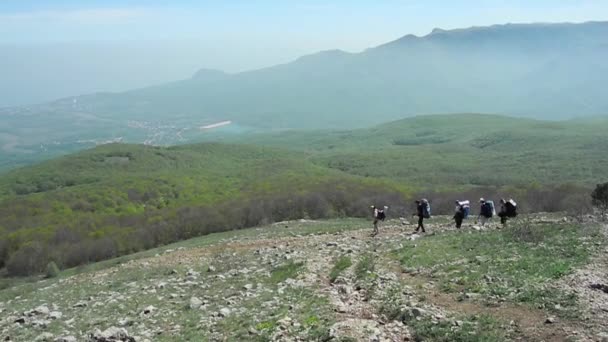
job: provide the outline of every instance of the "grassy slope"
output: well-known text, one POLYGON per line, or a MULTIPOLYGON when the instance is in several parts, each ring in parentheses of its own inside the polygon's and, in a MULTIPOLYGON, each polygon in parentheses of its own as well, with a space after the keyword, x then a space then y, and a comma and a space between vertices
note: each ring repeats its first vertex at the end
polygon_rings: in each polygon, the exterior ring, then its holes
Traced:
MULTIPOLYGON (((390 222, 380 236, 374 239, 369 237, 369 221, 351 219, 313 222, 290 222, 286 228, 282 225, 213 234, 130 256, 65 271, 56 279, 15 286, 0 291, 0 308, 6 312, 7 321, 0 320, 0 326, 17 339, 32 340, 44 330, 56 335, 71 334, 80 337, 96 328, 104 329, 126 319, 135 323, 125 325, 131 335, 153 330, 158 340, 205 340, 217 335, 233 339, 265 340, 281 329, 278 322, 287 316, 302 325, 287 332, 312 339, 325 333, 333 323, 351 317, 334 313, 335 287, 348 287, 355 293, 348 295, 349 302, 364 306, 384 322, 403 321, 418 340, 445 341, 551 340, 580 323, 589 309, 582 305, 577 295, 558 287, 560 279, 588 263, 598 252, 603 239, 594 226, 586 229, 568 224, 538 224, 523 220, 508 229, 473 232, 449 230, 443 218, 430 224, 434 233, 414 241, 390 222), (56 305, 65 317, 50 322, 46 329, 15 325, 11 321, 39 305, 56 305), (238 313, 219 320, 210 318, 223 306, 238 313), (188 307, 192 295, 207 301, 203 308, 194 310, 188 307), (345 257, 344 248, 355 248, 350 265, 336 267, 345 257), (341 268, 342 285, 329 285, 332 274, 337 268, 341 268), (413 306, 423 308, 427 313, 420 319, 411 316, 408 309, 413 306), (550 327, 544 324, 545 315, 558 315, 560 322, 550 327), (304 282, 304 286, 293 289, 283 283, 289 278, 304 282), (140 313, 150 305, 155 307, 152 318, 140 313), (399 275, 394 262, 402 263, 406 274, 399 275), (366 297, 355 295, 357 286, 366 289, 366 297), (496 253, 495 243, 505 244, 504 252, 496 253), (253 285, 252 295, 245 295, 245 284, 253 285), (86 302, 89 306, 82 308, 73 307, 77 302, 86 302), (327 246, 329 241, 340 244, 338 248, 327 246), (188 278, 189 270, 201 273, 188 278), (435 312, 441 312, 442 318, 433 317, 435 312), (209 264, 217 269, 207 273, 209 264), (256 331, 253 336, 249 335, 253 327, 256 331), (318 277, 322 282, 310 282, 318 277)), ((592 331, 582 330, 586 337, 592 331)))
POLYGON ((422 116, 381 125, 374 128, 339 132, 287 132, 275 134, 241 137, 239 141, 272 146, 280 146, 306 152, 316 164, 363 176, 384 177, 416 184, 430 184, 434 186, 473 185, 500 185, 529 183, 556 184, 567 182, 595 184, 608 166, 608 160, 598 157, 608 149, 608 138, 605 133, 608 128, 608 120, 602 119, 555 122, 475 114, 422 116))

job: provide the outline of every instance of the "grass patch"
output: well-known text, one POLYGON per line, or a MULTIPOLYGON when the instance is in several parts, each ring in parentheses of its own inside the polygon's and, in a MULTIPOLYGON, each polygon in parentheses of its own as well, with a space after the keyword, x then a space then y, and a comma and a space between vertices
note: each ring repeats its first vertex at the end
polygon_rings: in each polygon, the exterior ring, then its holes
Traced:
POLYGON ((297 263, 292 261, 290 261, 283 265, 279 266, 275 268, 271 271, 271 275, 268 281, 273 284, 277 284, 282 282, 290 278, 295 278, 301 270, 304 264, 300 262, 297 263))
POLYGON ((479 233, 450 232, 407 243, 396 255, 404 267, 419 269, 423 274, 438 280, 441 289, 445 292, 459 293, 463 295, 467 293, 478 293, 485 300, 500 298, 516 302, 527 303, 538 307, 561 311, 565 316, 576 307, 576 298, 572 295, 556 289, 546 290, 550 280, 559 278, 567 274, 577 267, 586 263, 596 247, 595 242, 602 237, 595 231, 583 230, 574 225, 540 225, 532 226, 527 223, 522 223, 526 226, 515 226, 502 231, 491 231, 479 233))
POLYGON ((340 256, 342 257, 338 258, 336 262, 332 268, 329 275, 330 281, 331 282, 333 283, 342 272, 351 266, 352 266, 352 262, 349 256, 340 256))
POLYGON ((355 276, 357 280, 363 280, 371 276, 375 269, 375 260, 373 256, 369 254, 365 254, 358 262, 355 268, 355 276))
POLYGON ((482 315, 480 316, 474 316, 464 317, 460 320, 458 325, 454 325, 452 321, 447 321, 433 322, 427 319, 419 320, 413 320, 407 324, 413 328, 413 336, 415 341, 467 342, 501 342, 509 339, 509 335, 506 330, 499 321, 488 315, 482 315))
POLYGON ((437 321, 425 316, 416 316, 408 307, 406 298, 402 296, 403 286, 399 284, 392 284, 378 301, 377 308, 377 312, 389 321, 397 320, 402 322, 412 328, 413 336, 415 341, 480 341, 488 342, 493 341, 505 341, 508 337, 508 333, 502 323, 490 316, 485 315, 481 316, 464 316, 453 319, 437 321))
POLYGON ((269 300, 275 295, 270 294, 243 302, 242 306, 247 309, 245 314, 233 315, 228 317, 220 322, 217 327, 217 334, 228 340, 241 341, 271 341, 273 335, 281 326, 280 321, 286 317, 299 324, 298 326, 291 326, 292 334, 303 337, 311 341, 319 341, 326 340, 329 328, 334 322, 334 315, 331 306, 325 297, 319 296, 307 289, 290 289, 280 296, 280 305, 261 315, 259 311, 265 311, 260 306, 260 301, 269 300), (248 332, 250 327, 254 327, 258 335, 252 335, 248 332), (261 316, 264 316, 263 321, 257 321, 261 316))

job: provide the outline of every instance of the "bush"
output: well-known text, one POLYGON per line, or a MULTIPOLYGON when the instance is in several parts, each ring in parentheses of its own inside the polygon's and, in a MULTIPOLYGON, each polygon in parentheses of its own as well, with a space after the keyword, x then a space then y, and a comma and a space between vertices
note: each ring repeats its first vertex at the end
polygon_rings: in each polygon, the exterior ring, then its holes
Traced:
POLYGON ((562 200, 561 205, 565 208, 567 215, 576 220, 582 222, 585 215, 589 214, 593 211, 591 202, 588 196, 584 194, 580 193, 574 193, 567 196, 562 200))
POLYGON ((2 268, 5 266, 8 256, 9 252, 8 248, 9 248, 8 240, 7 242, 4 238, 1 240, 0 241, 0 268, 2 268))
POLYGON ((608 211, 608 181, 607 183, 599 184, 596 187, 593 191, 591 195, 592 200, 592 204, 597 208, 604 214, 608 211))
POLYGON ((25 276, 43 272, 44 268, 48 261, 48 256, 45 250, 41 244, 36 242, 22 247, 13 254, 8 261, 6 266, 9 276, 25 276))
POLYGON ((46 270, 46 277, 49 278, 54 278, 58 276, 60 272, 59 268, 58 267, 54 261, 52 261, 47 265, 46 270))

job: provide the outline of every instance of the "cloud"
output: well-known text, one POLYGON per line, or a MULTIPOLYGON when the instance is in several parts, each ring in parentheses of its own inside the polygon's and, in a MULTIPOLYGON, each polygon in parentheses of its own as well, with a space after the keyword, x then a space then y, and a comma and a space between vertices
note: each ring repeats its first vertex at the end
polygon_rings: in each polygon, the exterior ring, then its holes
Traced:
POLYGON ((20 12, 0 14, 0 24, 27 24, 31 23, 36 24, 41 22, 52 23, 60 23, 95 24, 114 23, 118 22, 129 21, 147 16, 151 14, 151 10, 147 9, 117 8, 95 8, 91 9, 59 10, 32 11, 28 12, 20 12))

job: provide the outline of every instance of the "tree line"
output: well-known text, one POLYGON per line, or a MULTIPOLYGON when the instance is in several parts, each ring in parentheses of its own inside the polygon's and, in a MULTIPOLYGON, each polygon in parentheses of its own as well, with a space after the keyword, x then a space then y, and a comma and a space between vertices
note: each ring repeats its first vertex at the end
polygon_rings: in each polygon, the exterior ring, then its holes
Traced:
MULTIPOLYGON (((297 193, 260 194, 246 199, 231 200, 212 204, 182 206, 178 208, 153 208, 142 213, 115 215, 97 215, 93 212, 88 211, 71 222, 51 222, 31 228, 24 224, 20 229, 3 232, 0 226, 0 268, 5 267, 9 276, 25 276, 43 272, 50 261, 54 262, 61 268, 68 268, 88 263, 95 262, 211 233, 266 225, 275 222, 305 218, 320 219, 346 217, 370 217, 369 205, 389 205, 388 218, 410 215, 414 210, 413 199, 425 197, 431 201, 434 214, 451 214, 454 199, 464 199, 513 197, 518 199, 522 212, 549 212, 566 211, 572 214, 590 213, 592 203, 599 205, 595 197, 589 196, 589 189, 574 185, 565 185, 554 187, 531 186, 524 188, 477 188, 460 191, 430 191, 408 194, 383 186, 350 182, 331 182, 297 193)), ((608 182, 605 190, 595 191, 608 198, 608 182)), ((28 217, 21 217, 27 223, 28 217)))

